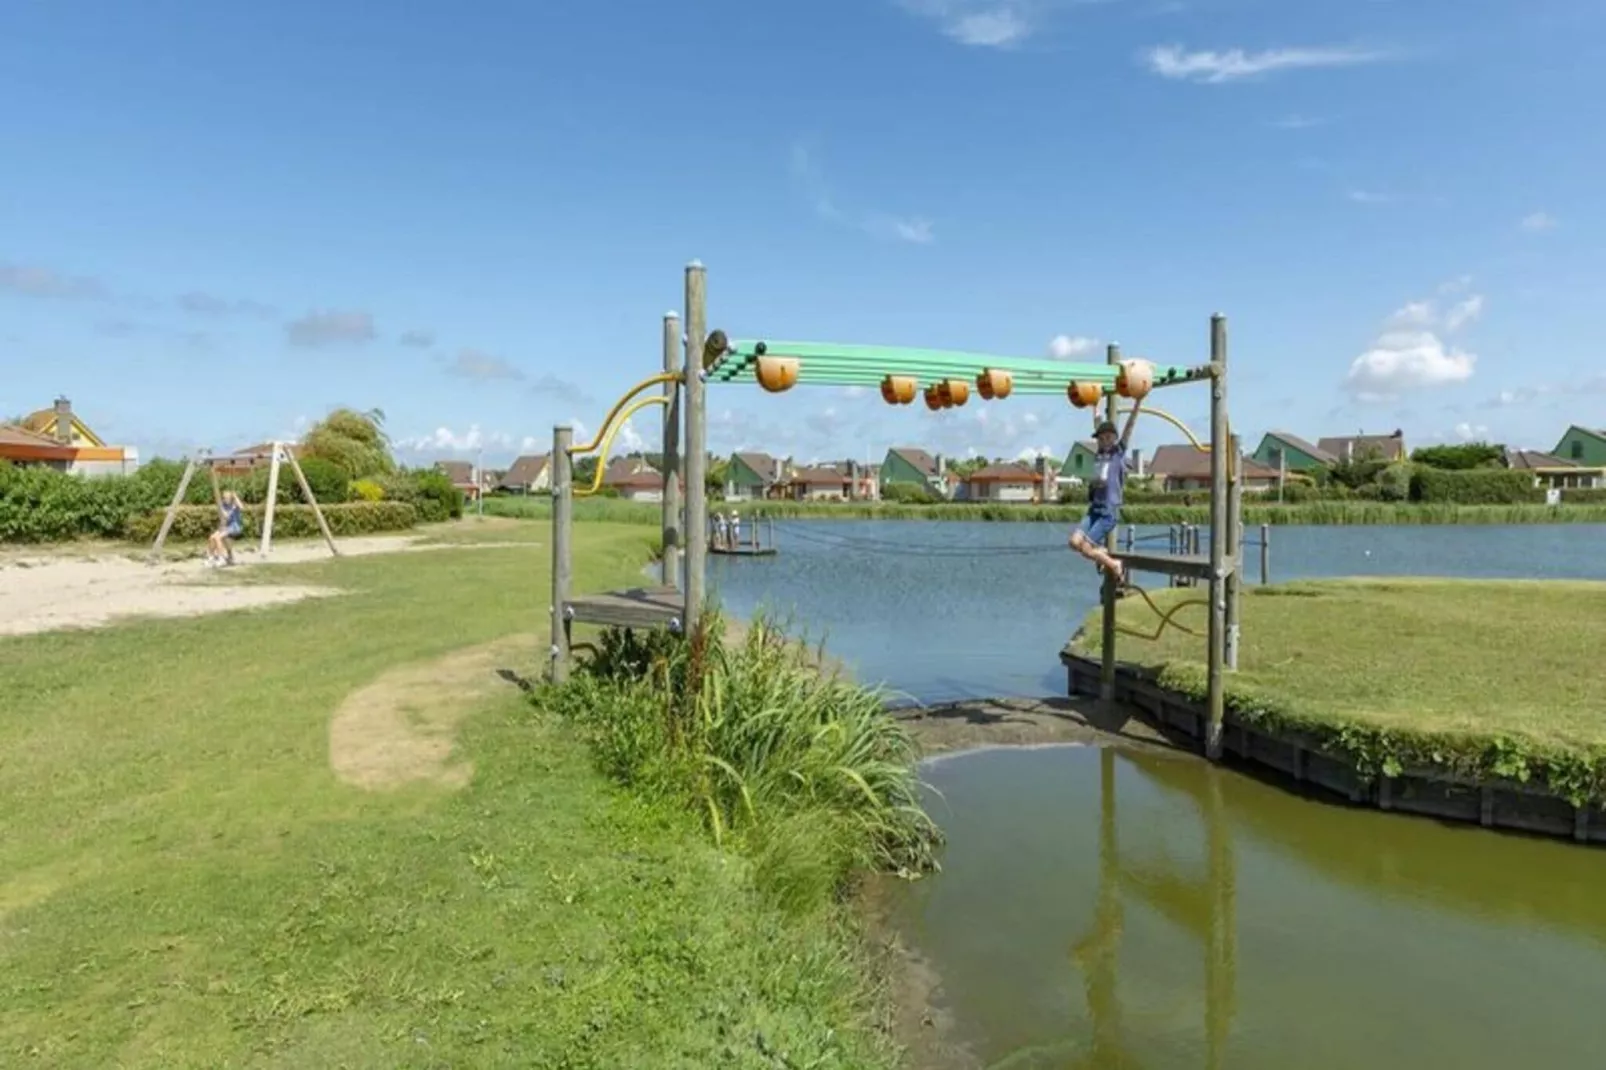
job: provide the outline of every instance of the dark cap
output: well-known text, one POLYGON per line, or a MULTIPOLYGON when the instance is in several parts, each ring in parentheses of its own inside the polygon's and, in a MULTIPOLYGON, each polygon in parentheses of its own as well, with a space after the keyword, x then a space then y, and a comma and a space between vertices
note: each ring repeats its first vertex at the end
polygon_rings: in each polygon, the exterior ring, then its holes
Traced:
POLYGON ((1113 435, 1119 435, 1117 427, 1113 422, 1107 420, 1100 423, 1096 428, 1094 433, 1095 437, 1107 433, 1113 435))

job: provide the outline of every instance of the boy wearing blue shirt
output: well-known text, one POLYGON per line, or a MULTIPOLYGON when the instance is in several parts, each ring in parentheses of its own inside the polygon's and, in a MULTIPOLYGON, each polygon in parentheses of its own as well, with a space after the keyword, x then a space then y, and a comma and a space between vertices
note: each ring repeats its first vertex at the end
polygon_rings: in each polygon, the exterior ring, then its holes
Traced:
POLYGON ((1104 547, 1105 540, 1118 522, 1123 497, 1128 446, 1141 403, 1135 402, 1123 430, 1118 433, 1115 424, 1106 420, 1097 424, 1095 431, 1097 450, 1093 475, 1088 485, 1088 511, 1070 537, 1068 545, 1107 571, 1119 583, 1123 578, 1123 566, 1104 547))

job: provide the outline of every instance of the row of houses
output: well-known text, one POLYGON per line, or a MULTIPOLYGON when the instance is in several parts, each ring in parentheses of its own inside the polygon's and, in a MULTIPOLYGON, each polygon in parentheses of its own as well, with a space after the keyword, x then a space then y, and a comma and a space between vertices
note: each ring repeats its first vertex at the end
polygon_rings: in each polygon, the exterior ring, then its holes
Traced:
MULTIPOLYGON (((954 467, 942 456, 917 447, 892 447, 879 464, 847 460, 801 465, 758 451, 737 451, 726 460, 723 496, 726 501, 799 500, 828 501, 881 500, 892 486, 907 486, 947 500, 1027 503, 1052 501, 1083 484, 1093 473, 1097 451, 1092 439, 1076 442, 1062 462, 1051 458, 954 467)), ((1254 450, 1239 458, 1245 492, 1271 492, 1291 474, 1310 475, 1315 469, 1369 459, 1393 462, 1409 456, 1403 431, 1388 434, 1323 437, 1314 442, 1287 432, 1267 432, 1254 450)), ((1606 431, 1573 426, 1552 451, 1507 450, 1506 466, 1532 472, 1539 487, 1606 487, 1606 431)), ((1189 445, 1162 445, 1149 455, 1138 449, 1131 451, 1135 475, 1168 492, 1208 492, 1210 481, 1209 455, 1189 445)), ((544 493, 551 487, 546 455, 521 455, 505 473, 486 473, 482 486, 475 486, 473 466, 466 462, 442 462, 442 466, 466 492, 544 493)), ((638 500, 662 500, 663 476, 642 457, 626 457, 610 462, 601 481, 621 496, 638 500)))

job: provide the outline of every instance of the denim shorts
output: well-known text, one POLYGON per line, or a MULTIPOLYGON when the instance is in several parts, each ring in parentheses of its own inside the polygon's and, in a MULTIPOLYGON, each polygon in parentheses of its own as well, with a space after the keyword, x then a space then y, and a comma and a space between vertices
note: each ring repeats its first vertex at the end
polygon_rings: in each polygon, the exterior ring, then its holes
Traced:
POLYGON ((1115 528, 1118 522, 1116 515, 1111 512, 1103 510, 1089 510, 1077 527, 1094 545, 1103 545, 1107 537, 1115 528))

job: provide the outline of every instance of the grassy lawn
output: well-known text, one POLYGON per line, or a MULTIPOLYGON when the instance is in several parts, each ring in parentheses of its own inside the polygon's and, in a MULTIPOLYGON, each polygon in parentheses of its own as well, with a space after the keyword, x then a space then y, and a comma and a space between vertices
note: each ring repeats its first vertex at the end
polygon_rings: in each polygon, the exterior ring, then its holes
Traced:
MULTIPOLYGON (((1349 733, 1359 746, 1405 747, 1396 757, 1486 771, 1494 764, 1529 757, 1538 763, 1570 759, 1598 766, 1606 750, 1606 583, 1359 579, 1245 588, 1242 609, 1243 636, 1239 672, 1229 678, 1228 697, 1249 717, 1277 718, 1305 728, 1362 730, 1349 733)), ((1191 691, 1202 691, 1205 640, 1169 628, 1157 642, 1121 635, 1116 646, 1121 660, 1163 670, 1167 682, 1191 691)), ((1118 618, 1123 625, 1152 633, 1157 622, 1153 611, 1139 598, 1122 600, 1118 618)), ((1184 608, 1174 619, 1204 635, 1205 608, 1184 608)), ((1096 613, 1077 646, 1092 654, 1100 648, 1096 613)), ((1153 596, 1162 609, 1203 591, 1163 590, 1153 596)))
MULTIPOLYGON (((548 554, 542 529, 483 527, 453 539, 542 539, 541 545, 389 554, 257 571, 255 576, 337 586, 348 594, 269 610, 0 640, 0 1065, 66 1067, 835 1067, 880 1065, 885 1055, 864 1027, 861 962, 839 916, 829 911, 785 918, 758 895, 742 862, 713 849, 693 816, 622 794, 597 775, 584 748, 511 685, 478 696, 455 747, 474 773, 461 790, 424 782, 380 792, 348 786, 330 772, 330 719, 345 697, 389 670, 522 632, 530 637, 506 668, 535 675, 546 643, 548 554)), ((650 531, 596 523, 576 533, 577 584, 585 589, 638 581, 650 531)))

